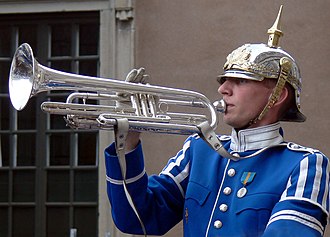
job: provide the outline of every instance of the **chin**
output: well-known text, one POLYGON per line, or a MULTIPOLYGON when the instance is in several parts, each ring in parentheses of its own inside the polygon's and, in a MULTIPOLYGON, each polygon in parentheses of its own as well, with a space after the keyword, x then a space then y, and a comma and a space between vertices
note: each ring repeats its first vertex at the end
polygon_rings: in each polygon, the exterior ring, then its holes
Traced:
POLYGON ((237 130, 239 130, 246 126, 246 124, 242 124, 242 122, 237 121, 229 119, 230 118, 225 119, 227 118, 223 118, 224 123, 237 130))
POLYGON ((234 122, 230 120, 224 119, 223 118, 224 123, 230 126, 231 127, 236 128, 237 126, 238 125, 234 122))

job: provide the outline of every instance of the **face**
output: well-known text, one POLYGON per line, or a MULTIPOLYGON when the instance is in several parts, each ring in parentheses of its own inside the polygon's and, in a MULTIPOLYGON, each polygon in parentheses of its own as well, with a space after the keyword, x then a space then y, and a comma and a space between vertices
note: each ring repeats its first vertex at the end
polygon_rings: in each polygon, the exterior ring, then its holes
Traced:
MULTIPOLYGON (((249 80, 237 78, 227 78, 221 80, 218 91, 222 96, 227 105, 227 109, 223 117, 224 122, 234 128, 239 129, 247 126, 249 122, 255 119, 260 113, 263 109, 267 103, 270 95, 275 84, 269 82, 268 80, 258 81, 249 80)), ((261 126, 260 121, 258 121, 258 124, 254 124, 249 127, 261 126)))

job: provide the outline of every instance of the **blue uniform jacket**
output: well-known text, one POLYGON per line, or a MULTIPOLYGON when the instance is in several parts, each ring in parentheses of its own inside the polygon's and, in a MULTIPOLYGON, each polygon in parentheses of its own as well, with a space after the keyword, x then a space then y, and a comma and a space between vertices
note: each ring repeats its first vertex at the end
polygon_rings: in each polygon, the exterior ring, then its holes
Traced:
MULTIPOLYGON (((184 236, 241 237, 275 237, 279 236, 302 237, 323 236, 327 222, 329 210, 329 161, 321 152, 292 143, 285 143, 282 138, 280 123, 276 123, 265 127, 243 130, 237 133, 233 129, 232 136, 221 136, 226 149, 242 159, 234 161, 221 157, 213 150, 197 135, 190 136, 175 157, 171 158, 160 174, 148 176, 145 171, 141 144, 133 151, 126 155, 127 168, 126 177, 127 186, 143 222, 149 235, 162 235, 183 219, 184 236), (261 149, 269 146, 274 146, 268 150, 261 149), (243 157, 251 154, 256 154, 250 158, 243 157)), ((105 149, 107 182, 107 190, 112 209, 113 220, 118 228, 123 232, 135 234, 142 234, 141 226, 124 193, 121 174, 114 144, 105 149)))

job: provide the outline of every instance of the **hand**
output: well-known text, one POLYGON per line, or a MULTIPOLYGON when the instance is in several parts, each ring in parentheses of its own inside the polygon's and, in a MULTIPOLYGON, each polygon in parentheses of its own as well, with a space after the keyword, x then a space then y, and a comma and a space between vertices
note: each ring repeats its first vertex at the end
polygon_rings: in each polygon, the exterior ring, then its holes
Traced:
MULTIPOLYGON (((132 69, 127 75, 125 79, 125 82, 147 84, 150 78, 149 75, 145 74, 145 68, 142 68, 142 67, 138 69, 132 69)), ((130 94, 122 93, 117 93, 117 96, 120 97, 120 101, 117 101, 116 103, 116 107, 121 108, 123 108, 131 106, 130 99, 130 94)))
POLYGON ((147 84, 149 79, 149 75, 145 74, 145 68, 142 68, 142 67, 138 69, 132 69, 127 75, 125 81, 127 82, 138 83, 147 84))
MULTIPOLYGON (((150 78, 149 75, 145 74, 145 69, 141 67, 142 68, 136 69, 132 69, 127 75, 125 80, 126 82, 137 83, 147 84, 150 78)), ((138 132, 134 132, 130 131, 127 136, 126 141, 125 152, 129 152, 135 149, 138 144, 140 140, 140 133, 138 132)), ((130 96, 129 94, 121 93, 117 93, 118 96, 122 97, 122 101, 117 101, 116 106, 120 108, 122 108, 126 106, 131 106, 130 96)))
POLYGON ((135 149, 139 143, 140 139, 140 134, 142 133, 138 132, 129 131, 126 138, 125 149, 125 153, 127 153, 135 149))

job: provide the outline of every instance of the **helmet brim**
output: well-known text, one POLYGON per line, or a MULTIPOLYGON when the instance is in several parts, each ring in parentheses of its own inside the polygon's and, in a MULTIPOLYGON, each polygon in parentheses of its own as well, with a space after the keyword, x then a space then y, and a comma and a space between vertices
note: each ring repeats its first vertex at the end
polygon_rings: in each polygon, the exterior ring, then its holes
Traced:
POLYGON ((218 76, 217 79, 219 83, 223 78, 232 78, 245 79, 249 80, 260 81, 264 80, 264 77, 256 74, 254 73, 244 71, 236 70, 228 70, 223 74, 218 76))

